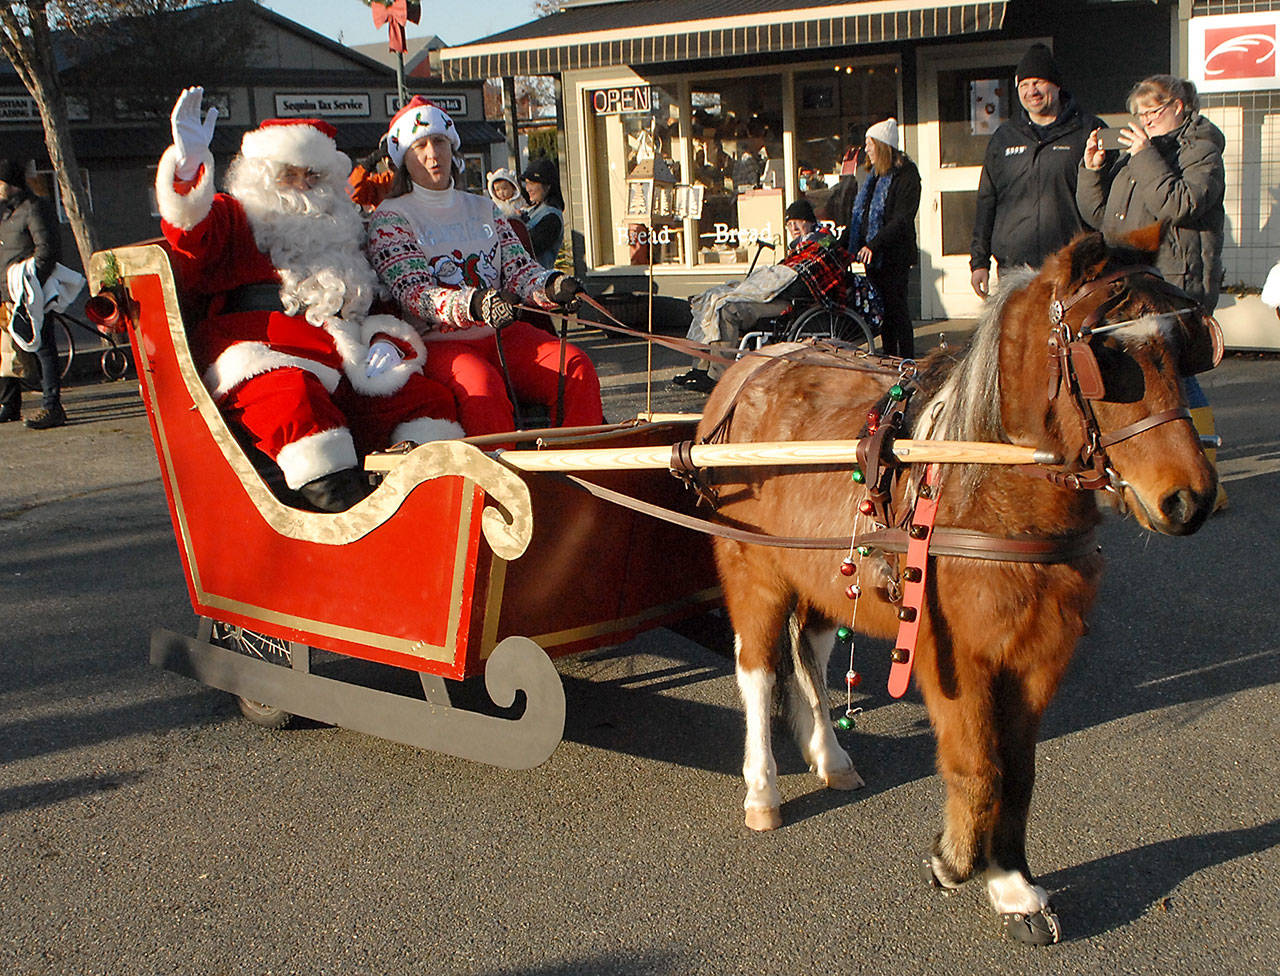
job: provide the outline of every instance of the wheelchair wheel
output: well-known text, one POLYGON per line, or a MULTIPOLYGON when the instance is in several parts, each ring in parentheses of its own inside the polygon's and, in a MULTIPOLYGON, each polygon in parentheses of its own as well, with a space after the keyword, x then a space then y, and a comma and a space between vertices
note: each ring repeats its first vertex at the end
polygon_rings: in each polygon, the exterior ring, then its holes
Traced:
POLYGON ((829 309, 818 304, 802 312, 791 325, 787 335, 788 341, 800 341, 811 338, 835 339, 864 349, 868 352, 875 352, 875 338, 870 328, 862 318, 851 311, 829 309))

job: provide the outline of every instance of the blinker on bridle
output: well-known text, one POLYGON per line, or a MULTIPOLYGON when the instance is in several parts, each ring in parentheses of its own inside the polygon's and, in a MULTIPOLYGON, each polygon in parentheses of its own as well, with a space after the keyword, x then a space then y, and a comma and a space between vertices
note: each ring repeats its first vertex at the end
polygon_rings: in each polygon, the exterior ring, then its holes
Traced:
POLYGON ((1118 322, 1108 322, 1105 318, 1129 297, 1126 288, 1117 287, 1085 316, 1078 329, 1073 330, 1067 318, 1071 309, 1088 296, 1137 276, 1155 278, 1165 296, 1190 301, 1186 294, 1168 282, 1151 266, 1121 269, 1084 284, 1065 302, 1054 297, 1050 303, 1049 316, 1053 329, 1048 340, 1049 364, 1048 401, 1064 397, 1074 406, 1080 417, 1086 442, 1078 461, 1065 472, 1045 471, 1045 476, 1056 483, 1082 490, 1108 489, 1119 495, 1125 483, 1108 460, 1106 448, 1168 422, 1192 419, 1187 407, 1178 407, 1156 413, 1104 434, 1101 430, 1091 402, 1107 399, 1106 385, 1090 339, 1139 323, 1170 320, 1179 325, 1178 370, 1183 375, 1191 375, 1211 369, 1220 362, 1223 351, 1222 330, 1216 320, 1193 303, 1170 312, 1154 313, 1118 322), (1187 326, 1186 315, 1198 315, 1206 327, 1197 334, 1187 326))

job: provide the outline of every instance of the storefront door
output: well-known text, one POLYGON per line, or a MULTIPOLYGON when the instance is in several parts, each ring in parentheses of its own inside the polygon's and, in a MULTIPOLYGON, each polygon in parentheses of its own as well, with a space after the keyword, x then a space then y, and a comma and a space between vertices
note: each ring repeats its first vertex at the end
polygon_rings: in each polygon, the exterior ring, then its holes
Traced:
POLYGON ((1016 63, 1029 45, 1026 40, 938 48, 924 48, 917 50, 920 91, 918 146, 922 193, 919 221, 921 238, 922 310, 923 318, 976 317, 982 304, 970 287, 969 252, 976 206, 976 195, 985 149, 991 134, 1017 106, 1013 81, 1016 63))

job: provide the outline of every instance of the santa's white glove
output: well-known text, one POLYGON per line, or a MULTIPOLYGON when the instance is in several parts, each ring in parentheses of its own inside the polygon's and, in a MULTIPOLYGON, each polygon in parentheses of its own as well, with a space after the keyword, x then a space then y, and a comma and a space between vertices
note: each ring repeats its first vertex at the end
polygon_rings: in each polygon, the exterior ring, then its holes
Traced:
POLYGON ((198 86, 185 89, 176 100, 171 116, 171 126, 176 154, 175 177, 187 181, 193 179, 199 170, 203 155, 211 143, 218 114, 217 107, 211 108, 202 123, 201 118, 203 88, 198 86))
POLYGON ((402 361, 403 357, 398 348, 391 342, 384 340, 378 340, 370 345, 365 364, 366 378, 372 378, 378 376, 402 361))

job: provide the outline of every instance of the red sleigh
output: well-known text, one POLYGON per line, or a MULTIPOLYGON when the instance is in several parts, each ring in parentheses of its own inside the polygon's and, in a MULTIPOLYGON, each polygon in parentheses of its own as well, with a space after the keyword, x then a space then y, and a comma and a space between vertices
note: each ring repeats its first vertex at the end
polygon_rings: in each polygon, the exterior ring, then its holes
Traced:
MULTIPOLYGON (((195 638, 156 628, 151 641, 151 662, 237 696, 247 717, 271 725, 295 714, 432 750, 514 768, 537 766, 553 752, 563 732, 566 699, 551 657, 621 643, 640 632, 704 609, 719 599, 706 537, 609 505, 552 474, 517 474, 478 447, 459 440, 419 446, 397 463, 370 497, 344 514, 314 514, 289 507, 277 498, 226 424, 201 381, 188 349, 181 287, 163 244, 144 244, 95 254, 90 271, 94 293, 105 287, 125 305, 139 376, 192 606, 203 622, 195 638), (340 666, 363 660, 420 675, 422 697, 379 689, 340 666), (493 706, 474 712, 451 705, 450 684, 483 674, 493 706), (335 654, 321 658, 313 669, 313 649, 335 654)), ((668 507, 687 508, 692 503, 676 480, 640 471, 596 475, 594 481, 668 507)), ((591 438, 592 446, 659 446, 692 436, 692 422, 630 424, 591 438)))

